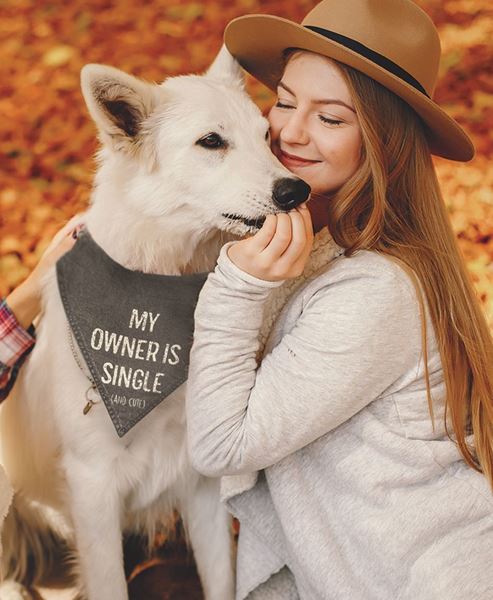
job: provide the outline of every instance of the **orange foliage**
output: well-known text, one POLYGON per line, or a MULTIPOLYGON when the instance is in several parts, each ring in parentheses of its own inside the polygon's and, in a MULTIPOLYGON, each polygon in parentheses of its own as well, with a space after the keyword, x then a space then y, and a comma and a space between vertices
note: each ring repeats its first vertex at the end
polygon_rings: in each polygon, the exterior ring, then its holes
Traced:
MULTIPOLYGON (((84 63, 95 62, 110 64, 148 80, 161 81, 167 76, 205 70, 220 47, 224 26, 233 17, 247 13, 271 13, 299 21, 316 2, 312 0, 233 0, 206 1, 158 0, 143 2, 136 0, 72 0, 66 3, 43 0, 7 0, 0 4, 0 110, 1 117, 0 134, 0 294, 5 294, 29 273, 56 229, 71 216, 87 207, 94 170, 93 155, 97 147, 96 130, 88 115, 80 92, 79 73, 84 63)), ((438 159, 436 163, 454 228, 493 328, 493 170, 489 163, 493 148, 493 8, 490 0, 418 0, 438 26, 443 48, 440 83, 435 98, 472 135, 478 155, 471 163, 462 165, 438 159)), ((270 93, 250 77, 248 89, 263 109, 271 100, 270 93)))

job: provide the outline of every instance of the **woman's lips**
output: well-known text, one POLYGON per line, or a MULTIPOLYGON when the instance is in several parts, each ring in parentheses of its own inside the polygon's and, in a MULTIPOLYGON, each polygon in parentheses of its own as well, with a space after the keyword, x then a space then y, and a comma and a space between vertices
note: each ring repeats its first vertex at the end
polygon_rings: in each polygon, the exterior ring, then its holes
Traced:
POLYGON ((296 156, 288 153, 280 149, 279 150, 279 159, 281 163, 288 167, 290 166, 295 167, 300 167, 312 165, 322 161, 316 160, 311 160, 296 156))

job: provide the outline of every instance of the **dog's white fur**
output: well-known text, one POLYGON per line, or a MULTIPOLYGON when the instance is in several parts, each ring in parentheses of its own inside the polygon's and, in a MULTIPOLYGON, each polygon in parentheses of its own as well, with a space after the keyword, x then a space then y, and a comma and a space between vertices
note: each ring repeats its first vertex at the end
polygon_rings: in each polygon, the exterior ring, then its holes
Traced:
MULTIPOLYGON (((75 363, 69 347, 67 325, 53 269, 45 281, 42 318, 37 327, 37 342, 1 412, 0 432, 2 459, 17 494, 5 526, 3 568, 10 581, 0 587, 0 598, 12 597, 12 580, 24 581, 30 552, 34 557, 37 578, 45 569, 50 546, 60 537, 73 542, 81 596, 94 600, 123 600, 128 597, 122 558, 122 531, 141 531, 152 536, 156 526, 165 522, 174 508, 180 512, 195 558, 207 600, 231 600, 234 596, 233 548, 229 518, 219 499, 218 480, 205 478, 192 469, 187 452, 183 384, 120 440, 103 405, 98 403, 85 417, 82 413, 88 381, 75 363)), ((159 85, 147 83, 108 66, 88 65, 82 71, 82 89, 88 108, 98 127, 102 146, 91 204, 83 219, 96 242, 114 259, 126 267, 150 273, 175 274, 212 270, 222 243, 257 229, 225 214, 254 219, 279 210, 271 198, 275 181, 292 176, 271 154, 266 137, 269 124, 245 93, 240 68, 223 49, 205 75, 178 76, 159 85), (210 150, 196 143, 213 131, 225 139, 225 147, 210 150)))

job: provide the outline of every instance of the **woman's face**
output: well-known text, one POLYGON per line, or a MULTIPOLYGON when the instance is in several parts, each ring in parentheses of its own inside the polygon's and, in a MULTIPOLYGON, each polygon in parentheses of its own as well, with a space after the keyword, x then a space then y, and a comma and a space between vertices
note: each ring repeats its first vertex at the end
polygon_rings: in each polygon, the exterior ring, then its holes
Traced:
POLYGON ((341 73, 330 59, 310 52, 301 52, 290 58, 278 87, 278 99, 268 114, 271 130, 271 145, 274 153, 283 165, 310 185, 314 194, 325 194, 335 191, 355 173, 359 163, 361 144, 361 132, 349 91, 341 73))

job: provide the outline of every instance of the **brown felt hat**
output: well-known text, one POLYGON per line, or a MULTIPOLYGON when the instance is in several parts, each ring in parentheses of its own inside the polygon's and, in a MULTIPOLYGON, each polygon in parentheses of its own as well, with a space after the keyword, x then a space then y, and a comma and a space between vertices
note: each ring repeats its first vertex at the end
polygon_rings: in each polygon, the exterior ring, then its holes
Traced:
POLYGON ((275 90, 283 69, 282 51, 288 48, 299 48, 315 52, 341 62, 368 75, 406 101, 425 122, 431 153, 453 160, 468 161, 474 156, 474 146, 464 130, 432 100, 437 80, 441 49, 437 31, 431 19, 412 0, 323 0, 312 9, 300 24, 272 15, 248 15, 234 19, 227 25, 224 36, 225 45, 244 69, 270 88, 275 90))

